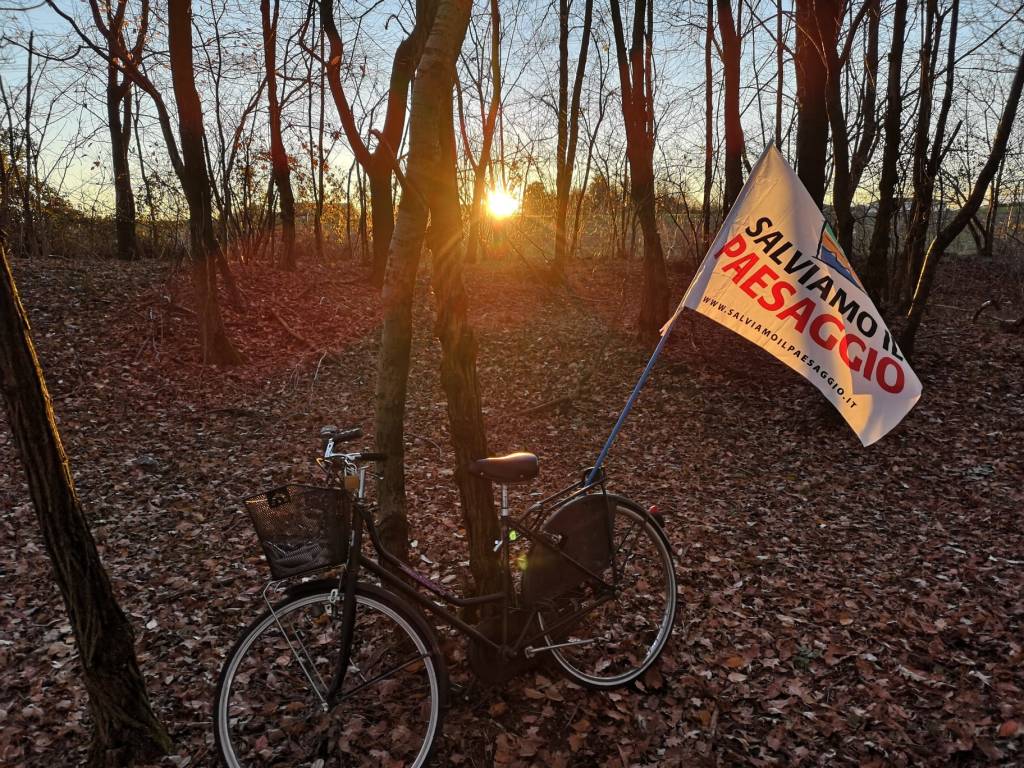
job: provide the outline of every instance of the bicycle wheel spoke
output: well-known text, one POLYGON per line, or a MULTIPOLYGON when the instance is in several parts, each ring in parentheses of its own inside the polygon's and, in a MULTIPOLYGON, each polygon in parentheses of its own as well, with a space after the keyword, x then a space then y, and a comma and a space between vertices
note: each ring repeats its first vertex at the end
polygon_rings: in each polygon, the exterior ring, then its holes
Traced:
POLYGON ((340 697, 338 701, 343 701, 348 698, 350 698, 366 688, 388 678, 412 664, 421 661, 426 658, 426 654, 418 654, 366 680, 358 686, 350 690, 345 691, 340 697))
POLYGON ((328 592, 292 599, 269 614, 244 637, 226 665, 218 690, 216 710, 217 743, 230 768, 256 765, 309 766, 316 762, 325 766, 374 765, 424 765, 441 724, 440 697, 443 671, 430 640, 403 614, 388 605, 397 599, 376 588, 361 587, 357 594, 353 647, 349 669, 350 687, 329 706, 320 704, 340 657, 340 620, 322 620, 330 599, 328 592))

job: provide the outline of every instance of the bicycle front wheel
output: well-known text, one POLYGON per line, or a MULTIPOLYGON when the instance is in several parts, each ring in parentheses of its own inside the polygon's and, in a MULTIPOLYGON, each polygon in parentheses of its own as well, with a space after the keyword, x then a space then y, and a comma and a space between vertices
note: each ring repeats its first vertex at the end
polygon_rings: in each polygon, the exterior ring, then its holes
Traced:
POLYGON ((660 656, 670 637, 677 607, 676 581, 671 551, 667 538, 655 520, 640 507, 621 497, 608 495, 611 516, 612 556, 601 574, 611 590, 588 580, 556 598, 546 600, 538 614, 538 621, 555 660, 568 675, 587 687, 610 690, 638 679, 660 656))
POLYGON ((443 658, 429 629, 411 609, 393 595, 372 585, 360 583, 356 589, 355 625, 351 658, 340 694, 333 702, 326 698, 338 668, 343 594, 324 586, 289 598, 255 621, 237 643, 222 670, 215 698, 215 739, 223 759, 228 768, 259 766, 357 766, 366 765, 425 766, 442 727, 442 701, 448 686, 443 658))

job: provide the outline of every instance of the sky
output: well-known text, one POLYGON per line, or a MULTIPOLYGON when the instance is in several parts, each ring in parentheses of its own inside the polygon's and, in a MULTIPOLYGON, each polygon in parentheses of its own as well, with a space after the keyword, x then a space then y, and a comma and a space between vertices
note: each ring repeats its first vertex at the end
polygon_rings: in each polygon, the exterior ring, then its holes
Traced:
MULTIPOLYGON (((502 3, 503 123, 504 169, 513 185, 539 179, 552 186, 555 126, 553 106, 557 61, 557 21, 550 4, 537 0, 502 3)), ((87 50, 74 62, 48 62, 36 112, 51 115, 42 143, 42 169, 77 204, 102 209, 111 204, 109 150, 106 138, 102 63, 87 50)), ((656 160, 661 181, 694 192, 702 184, 704 128, 704 4, 662 2, 656 5, 655 50, 659 144, 656 160)), ((954 115, 980 136, 974 142, 981 150, 985 133, 991 133, 1015 47, 1024 45, 1024 19, 1018 6, 999 0, 963 2, 959 50, 968 54, 959 65, 954 115)), ((236 0, 195 2, 197 39, 211 39, 211 20, 216 14, 222 33, 225 84, 216 103, 202 48, 195 54, 210 141, 216 140, 215 106, 219 106, 226 133, 255 89, 263 59, 257 6, 236 0)), ((379 111, 394 49, 410 17, 409 5, 389 0, 339 3, 339 25, 346 45, 347 83, 364 136, 379 111)), ((742 7, 741 26, 745 29, 742 104, 744 129, 751 163, 772 136, 775 93, 775 2, 757 0, 742 7)), ((615 94, 617 83, 605 5, 599 1, 586 83, 582 144, 597 122, 600 103, 606 105, 591 171, 615 174, 623 164, 621 116, 615 94)), ((29 28, 36 34, 36 44, 63 56, 78 46, 75 36, 50 8, 38 4, 26 12, 0 11, 7 43, 0 50, 4 86, 15 91, 24 83, 25 52, 10 39, 24 46, 29 28)), ((278 62, 284 69, 286 138, 291 154, 302 157, 309 138, 304 54, 286 39, 300 24, 305 3, 283 2, 278 62)), ((479 108, 474 82, 482 74, 487 99, 488 14, 486 4, 477 1, 460 68, 469 133, 475 147, 479 141, 479 108)), ((139 131, 147 158, 166 163, 166 153, 149 104, 144 96, 139 131)), ((158 84, 167 85, 163 62, 165 30, 159 3, 152 26, 150 70, 158 84)), ((792 126, 795 82, 791 56, 786 53, 784 153, 792 157, 792 126)), ((913 4, 904 70, 911 92, 917 69, 914 62, 921 30, 913 4)), ((327 155, 328 167, 344 174, 353 159, 340 136, 327 155)), ((883 3, 880 88, 884 92, 885 54, 889 46, 889 2, 883 3)), ((572 11, 575 21, 570 48, 573 63, 577 51, 582 0, 575 0, 572 11)), ((858 40, 850 69, 852 92, 863 73, 858 40)), ((325 107, 328 132, 339 128, 335 110, 328 96, 325 107)), ((267 146, 262 119, 252 127, 254 146, 267 146)), ((720 109, 721 64, 714 56, 716 110, 720 109)), ((318 80, 314 74, 313 111, 319 112, 318 80)), ((786 44, 793 46, 792 22, 786 18, 786 44)), ((71 12, 82 13, 84 3, 61 3, 71 12)), ((582 145, 577 170, 582 175, 585 149, 582 145)), ((864 183, 872 184, 870 168, 864 183)))

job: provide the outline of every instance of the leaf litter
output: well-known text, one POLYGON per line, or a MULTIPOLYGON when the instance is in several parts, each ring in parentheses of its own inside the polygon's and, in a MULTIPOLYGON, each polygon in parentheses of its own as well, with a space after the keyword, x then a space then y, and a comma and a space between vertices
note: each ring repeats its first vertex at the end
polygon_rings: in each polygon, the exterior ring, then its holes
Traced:
MULTIPOLYGON (((605 694, 583 690, 546 665, 497 690, 472 684, 462 639, 441 629, 456 690, 436 764, 473 766, 860 765, 1017 764, 1024 758, 1024 449, 1024 339, 976 324, 949 305, 977 303, 993 291, 981 274, 951 259, 912 361, 925 387, 923 399, 901 427, 866 450, 809 385, 739 338, 688 312, 608 461, 614 489, 662 511, 677 558, 680 609, 673 639, 662 659, 634 688, 605 694)), ((247 306, 224 308, 227 327, 249 361, 235 370, 198 366, 187 279, 162 265, 48 259, 14 264, 81 496, 117 594, 136 630, 138 655, 154 703, 176 740, 165 766, 216 766, 210 722, 213 685, 228 649, 257 611, 266 571, 239 498, 271 485, 315 480, 316 433, 320 424, 361 425, 370 435, 380 312, 377 294, 325 266, 290 275, 255 266, 237 267, 247 306)), ((594 457, 646 360, 627 327, 635 311, 637 275, 604 269, 573 274, 568 289, 540 287, 511 266, 474 267, 467 276, 480 348, 479 370, 491 451, 533 450, 541 457, 541 480, 514 489, 513 503, 523 504, 572 480, 594 457)), ((88 714, 69 623, 54 584, 7 427, 0 432, 0 598, 0 764, 81 763, 88 738, 88 714)), ((468 555, 454 483, 427 277, 419 285, 407 421, 409 507, 416 554, 427 574, 466 589, 468 555)))

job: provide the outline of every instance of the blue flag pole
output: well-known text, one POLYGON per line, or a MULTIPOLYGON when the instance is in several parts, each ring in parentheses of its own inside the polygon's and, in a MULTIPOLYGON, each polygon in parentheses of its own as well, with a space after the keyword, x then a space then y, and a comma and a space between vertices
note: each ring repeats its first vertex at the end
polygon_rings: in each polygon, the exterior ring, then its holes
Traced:
POLYGON ((587 484, 593 483, 598 476, 601 468, 624 423, 651 373, 656 362, 661 353, 676 322, 681 313, 677 313, 664 330, 659 341, 646 366, 639 378, 600 452, 594 465, 586 479, 587 484))

